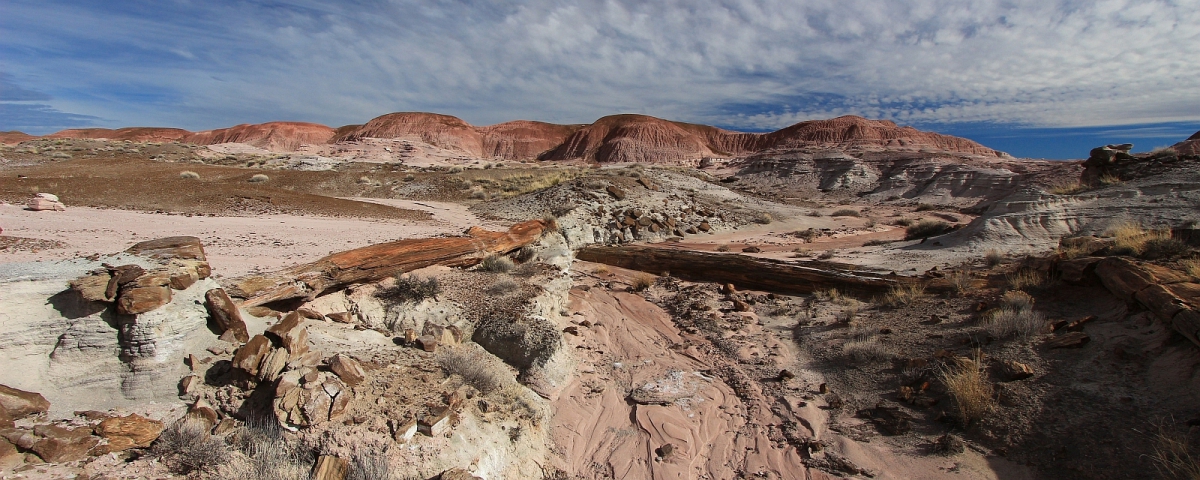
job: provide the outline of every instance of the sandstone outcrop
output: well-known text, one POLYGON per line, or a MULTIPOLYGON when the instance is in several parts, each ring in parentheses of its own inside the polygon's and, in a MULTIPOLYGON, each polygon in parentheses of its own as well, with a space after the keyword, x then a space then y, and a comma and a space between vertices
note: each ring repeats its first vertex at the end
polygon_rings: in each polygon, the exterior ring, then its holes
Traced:
POLYGON ((274 151, 295 151, 303 144, 327 144, 333 137, 335 129, 323 125, 301 122, 269 122, 261 124, 243 124, 228 128, 191 133, 181 140, 201 145, 227 143, 243 143, 274 151))
POLYGON ((157 439, 164 428, 164 424, 159 421, 148 419, 136 414, 132 414, 124 417, 113 417, 102 420, 94 429, 95 434, 109 441, 105 448, 106 452, 114 452, 126 450, 132 448, 148 448, 153 441, 157 439))
POLYGON ((148 142, 159 142, 182 141, 192 133, 186 130, 175 128, 149 127, 128 127, 116 129, 95 128, 75 129, 69 129, 46 135, 45 138, 99 139, 104 139, 121 141, 148 142))
POLYGON ((0 144, 9 145, 14 145, 26 141, 36 139, 38 137, 17 131, 7 131, 5 132, 0 132, 0 144))
POLYGON ((19 419, 34 415, 45 414, 51 405, 41 394, 12 388, 5 385, 0 385, 0 420, 6 419, 10 421, 19 419))

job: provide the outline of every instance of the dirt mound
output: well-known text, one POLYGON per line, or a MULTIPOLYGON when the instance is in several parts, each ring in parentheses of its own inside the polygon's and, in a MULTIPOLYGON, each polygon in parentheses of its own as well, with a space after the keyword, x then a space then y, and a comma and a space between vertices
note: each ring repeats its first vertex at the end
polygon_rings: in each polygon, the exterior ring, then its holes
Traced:
POLYGON ((94 128, 80 129, 69 129, 46 135, 45 138, 99 139, 136 141, 137 142, 160 142, 179 141, 190 135, 189 131, 176 128, 154 127, 128 127, 117 129, 94 128))
POLYGON ((35 139, 37 137, 17 131, 9 131, 5 132, 0 132, 0 144, 14 145, 24 141, 35 139))
POLYGON ((261 124, 243 124, 228 128, 198 132, 187 135, 184 141, 204 145, 227 143, 243 143, 274 151, 294 151, 302 144, 321 144, 329 142, 334 136, 334 129, 323 125, 301 122, 270 122, 261 124))
MULTIPOLYGON (((542 156, 541 160, 559 160, 582 159, 603 162, 652 162, 675 163, 708 157, 740 153, 724 151, 719 147, 714 149, 709 140, 714 139, 722 140, 729 136, 746 136, 700 125, 679 124, 649 116, 628 114, 604 117, 576 132, 558 147, 542 156)), ((736 145, 740 142, 718 142, 722 146, 736 145)))
POLYGON ((333 141, 353 141, 365 138, 386 138, 417 137, 422 141, 441 148, 456 150, 478 156, 483 156, 483 136, 477 128, 456 117, 431 113, 415 112, 398 112, 377 117, 349 133, 335 137, 333 141))

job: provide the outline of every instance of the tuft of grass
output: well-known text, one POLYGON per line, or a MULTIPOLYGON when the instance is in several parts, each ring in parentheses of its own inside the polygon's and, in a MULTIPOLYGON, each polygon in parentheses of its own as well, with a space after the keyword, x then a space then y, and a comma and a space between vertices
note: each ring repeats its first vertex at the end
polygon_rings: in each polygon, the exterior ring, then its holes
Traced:
POLYGON ((847 341, 843 346, 843 353, 851 360, 855 362, 868 363, 874 363, 888 360, 892 358, 892 352, 884 345, 879 340, 877 336, 871 336, 864 339, 847 341))
POLYGON ((995 249, 989 249, 985 254, 985 262, 989 267, 993 267, 999 265, 1004 262, 1005 258, 1005 254, 999 250, 995 249))
POLYGON ((194 417, 186 416, 164 429, 152 446, 151 451, 171 472, 184 475, 194 472, 208 471, 229 461, 230 453, 223 439, 209 434, 207 423, 194 417))
POLYGON ((1103 186, 1109 186, 1121 184, 1123 181, 1120 177, 1114 174, 1109 173, 1101 176, 1098 180, 1099 184, 1103 186))
POLYGON ((634 291, 644 291, 654 284, 656 277, 652 275, 643 273, 637 275, 632 279, 632 283, 631 285, 634 291))
POLYGON ((184 179, 199 179, 200 175, 193 171, 183 171, 179 173, 179 178, 184 179))
POLYGON ((594 271, 595 274, 600 275, 605 275, 610 273, 611 271, 607 265, 601 265, 597 266, 594 271))
POLYGON ((485 395, 494 391, 505 385, 512 378, 512 374, 501 360, 474 345, 458 345, 439 349, 435 357, 439 364, 447 374, 461 376, 466 384, 470 385, 485 395))
POLYGON ((850 209, 840 209, 835 211, 830 214, 831 217, 860 217, 860 212, 856 210, 850 209))
POLYGON ((897 242, 895 240, 873 239, 869 240, 863 244, 864 247, 877 246, 885 245, 897 242))
POLYGON ((772 223, 774 220, 773 216, 769 213, 765 212, 759 212, 754 218, 754 222, 760 224, 764 225, 772 223))
POLYGON ((1046 286, 1049 282, 1049 278, 1043 273, 1039 271, 1025 268, 1006 275, 1007 284, 1013 289, 1018 290, 1024 290, 1030 288, 1040 288, 1046 286))
POLYGON ((957 269, 953 271, 946 277, 951 286, 956 294, 961 295, 970 289, 973 277, 971 273, 965 269, 957 269))
POLYGON ((510 278, 502 278, 497 280, 487 289, 487 293, 494 296, 502 296, 511 293, 520 289, 520 284, 510 278))
POLYGON ((512 260, 505 256, 499 255, 491 255, 483 259, 480 265, 480 270, 497 273, 509 273, 514 269, 515 264, 512 260))
POLYGON ((488 192, 481 187, 477 186, 472 188, 469 195, 470 198, 475 199, 487 200, 489 197, 488 192))
POLYGON ((1191 250, 1188 244, 1175 238, 1168 232, 1156 232, 1156 234, 1151 236, 1142 246, 1140 257, 1148 259, 1158 259, 1178 257, 1188 253, 1191 250))
POLYGON ((1001 339, 1016 337, 1024 340, 1028 340, 1039 334, 1045 333, 1047 326, 1047 322, 1044 316, 1040 313, 1033 311, 1034 299, 1028 294, 1018 290, 1013 290, 1005 293, 1001 298, 999 307, 985 314, 983 327, 993 337, 1001 339))
POLYGON ((1055 195, 1074 195, 1086 191, 1089 187, 1076 179, 1072 180, 1066 180, 1048 184, 1048 193, 1055 195))
POLYGON ((255 174, 248 179, 248 182, 253 183, 263 183, 269 181, 269 177, 264 174, 255 174))
POLYGON ((914 211, 919 212, 936 210, 937 206, 931 204, 925 203, 919 203, 916 207, 914 211))
POLYGON ((950 226, 947 222, 934 220, 922 220, 916 224, 907 226, 905 240, 922 239, 940 235, 945 233, 950 230, 950 226))
POLYGON ((812 250, 804 248, 798 248, 792 250, 793 255, 791 256, 794 258, 807 258, 813 256, 812 250))
POLYGON ((888 306, 895 307, 911 305, 925 296, 925 289, 924 285, 917 283, 911 283, 907 284, 902 284, 894 285, 883 298, 882 303, 888 306))
POLYGON ((441 287, 436 278, 430 278, 423 280, 415 276, 409 276, 401 275, 396 278, 395 285, 389 288, 383 289, 376 293, 376 297, 385 300, 397 302, 402 302, 407 301, 418 302, 427 298, 434 297, 441 293, 441 287))
POLYGON ((1163 476, 1191 480, 1200 480, 1200 454, 1194 450, 1193 443, 1187 433, 1181 431, 1171 423, 1165 422, 1159 425, 1154 437, 1154 451, 1150 458, 1163 476))
POLYGON ((900 218, 893 221, 893 224, 897 226, 906 227, 912 226, 914 224, 914 220, 906 218, 900 218))
POLYGON ((836 255, 834 250, 826 250, 817 256, 817 259, 822 260, 827 260, 832 258, 836 255))
POLYGON ((1025 292, 1018 290, 1010 290, 1002 295, 1000 299, 1001 308, 1005 308, 1017 310, 1031 310, 1034 302, 1032 296, 1025 292))
POLYGON ((730 249, 729 245, 725 244, 717 246, 715 250, 718 252, 726 252, 730 251, 730 249))
POLYGON ((812 243, 815 238, 819 235, 819 232, 813 228, 809 228, 805 230, 800 230, 793 232, 793 235, 801 239, 806 243, 812 243))
POLYGON ((371 448, 355 449, 346 473, 345 480, 392 480, 396 476, 391 467, 387 454, 381 450, 371 448))
POLYGON ((982 367, 982 352, 976 351, 972 358, 958 358, 950 365, 944 366, 939 373, 939 379, 945 386, 950 396, 955 400, 960 420, 964 426, 968 426, 973 422, 981 419, 992 410, 994 405, 993 392, 993 387, 986 377, 982 367))

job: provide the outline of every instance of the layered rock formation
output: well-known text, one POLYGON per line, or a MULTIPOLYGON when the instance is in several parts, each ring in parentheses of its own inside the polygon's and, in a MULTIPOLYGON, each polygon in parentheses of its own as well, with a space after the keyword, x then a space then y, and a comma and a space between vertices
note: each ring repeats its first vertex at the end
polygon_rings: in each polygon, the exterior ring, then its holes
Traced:
POLYGON ((74 129, 69 129, 46 135, 45 138, 103 139, 123 141, 152 142, 182 141, 192 133, 184 129, 173 128, 151 127, 128 127, 117 129, 96 128, 74 129))
POLYGON ((1171 148, 1180 155, 1200 155, 1200 130, 1184 141, 1176 144, 1171 148))
POLYGON ((17 144, 21 142, 35 139, 38 137, 18 131, 8 131, 6 132, 0 132, 0 144, 11 145, 17 144))
POLYGON ((187 135, 182 141, 203 145, 226 143, 245 143, 273 151, 294 151, 304 144, 320 144, 327 143, 333 138, 335 130, 330 127, 313 123, 297 122, 269 122, 261 124, 243 124, 228 128, 198 132, 187 135))

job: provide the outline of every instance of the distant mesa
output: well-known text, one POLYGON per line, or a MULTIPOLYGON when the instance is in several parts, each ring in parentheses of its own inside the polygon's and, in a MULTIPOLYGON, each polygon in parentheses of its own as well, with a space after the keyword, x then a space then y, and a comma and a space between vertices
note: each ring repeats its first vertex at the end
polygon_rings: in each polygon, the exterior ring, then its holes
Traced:
POLYGON ((0 132, 0 144, 10 145, 14 145, 24 141, 26 141, 38 138, 18 131, 7 131, 5 132, 0 132))
MULTIPOLYGON (((563 125, 521 120, 479 127, 453 116, 419 112, 398 112, 379 116, 361 125, 348 125, 336 129, 319 124, 296 122, 273 122, 243 125, 194 133, 175 128, 70 129, 51 134, 46 138, 80 138, 143 141, 177 141, 206 145, 225 143, 243 143, 274 151, 294 151, 302 145, 358 141, 364 139, 411 139, 470 156, 506 160, 578 160, 602 162, 641 162, 674 163, 692 162, 708 157, 736 157, 771 151, 823 148, 833 150, 860 149, 922 151, 999 157, 1005 154, 966 139, 898 126, 894 122, 850 116, 802 122, 770 133, 735 132, 711 126, 670 121, 645 115, 623 114, 603 117, 590 124, 563 125)), ((19 132, 9 132, 0 137, 7 143, 15 143, 32 138, 19 132)))

